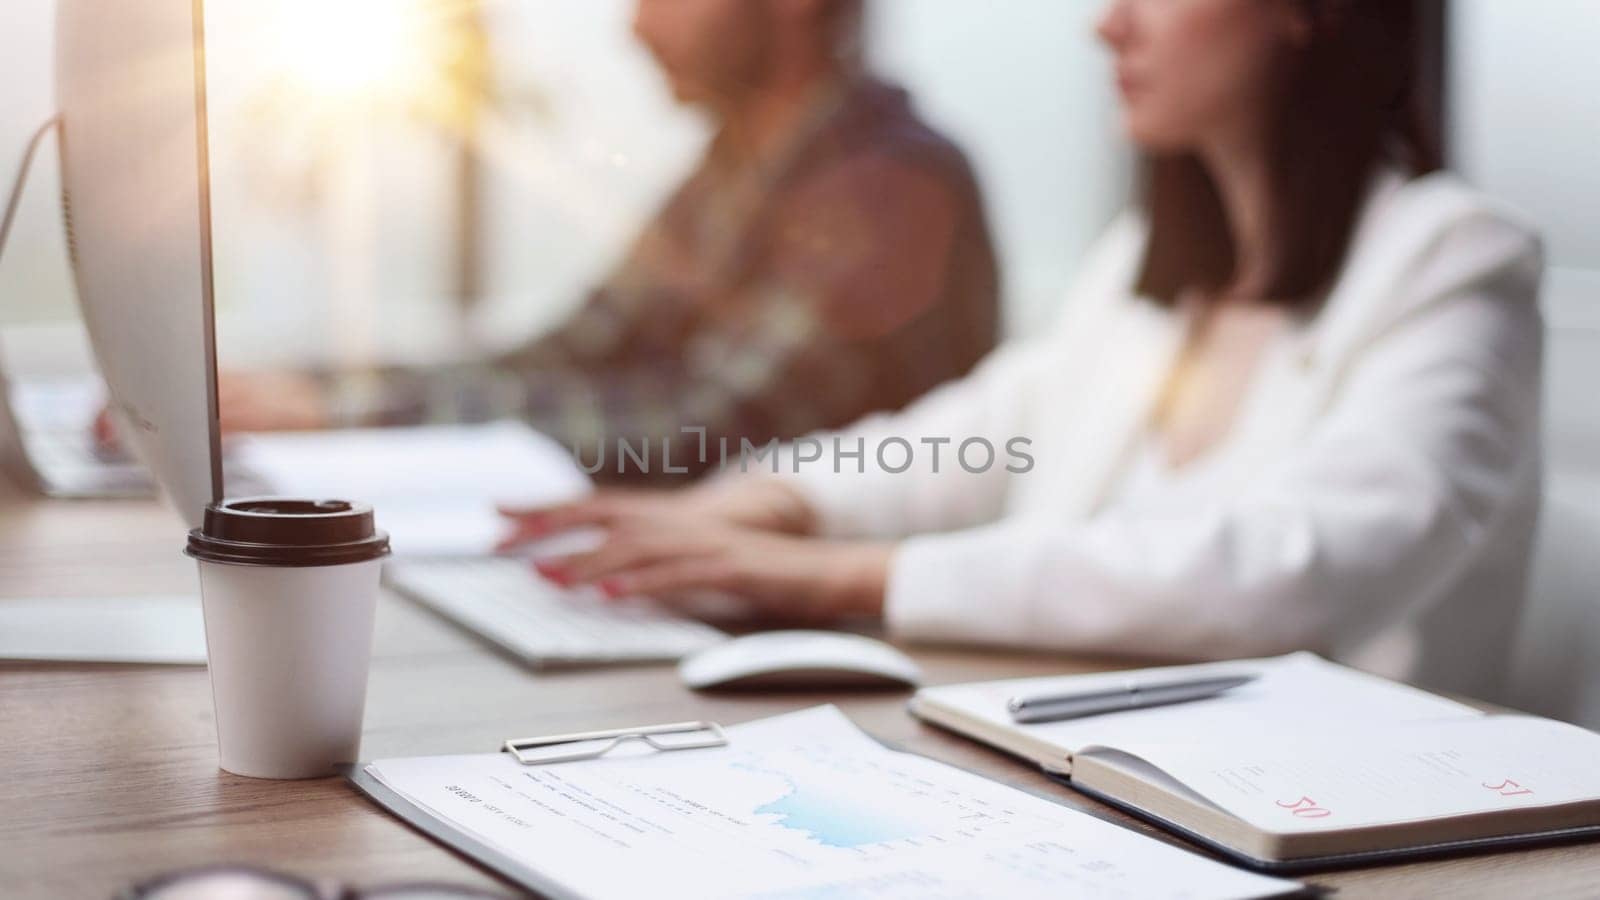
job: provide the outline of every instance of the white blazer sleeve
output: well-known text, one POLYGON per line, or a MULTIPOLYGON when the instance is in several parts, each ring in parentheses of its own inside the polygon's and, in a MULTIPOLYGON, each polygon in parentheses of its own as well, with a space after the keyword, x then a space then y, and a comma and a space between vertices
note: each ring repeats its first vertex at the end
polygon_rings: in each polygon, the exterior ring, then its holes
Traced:
POLYGON ((1144 227, 1136 215, 1123 214, 1090 249, 1066 297, 1059 320, 1047 335, 1011 342, 992 353, 974 371, 929 393, 900 412, 870 416, 837 432, 812 435, 785 448, 780 457, 780 474, 806 497, 817 517, 819 533, 830 537, 897 538, 912 533, 960 529, 999 519, 1012 473, 1031 465, 1028 423, 1035 417, 1035 394, 1047 370, 1059 364, 1063 336, 1071 337, 1080 321, 1123 294, 1144 240, 1144 227), (985 467, 982 446, 972 448, 970 472, 958 456, 962 442, 974 439, 987 442, 996 454, 993 464, 985 467), (821 460, 797 466, 794 457, 804 444, 807 455, 821 454, 821 460), (911 465, 898 471, 910 447, 911 465))
MULTIPOLYGON (((810 436, 785 449, 782 476, 805 496, 815 515, 819 534, 842 538, 891 538, 914 532, 968 527, 998 518, 1003 508, 1008 467, 1028 464, 1007 454, 1011 448, 1027 453, 1027 446, 1007 444, 1022 433, 1026 391, 1051 360, 1051 346, 1042 340, 1008 346, 990 355, 968 376, 940 387, 901 412, 871 416, 840 432, 810 436), (994 462, 976 473, 962 468, 957 456, 961 443, 973 439, 985 441, 995 450, 994 462), (803 448, 808 457, 821 453, 821 459, 800 465, 792 460, 803 448)), ((973 447, 974 469, 981 463, 973 447)))
POLYGON ((1264 473, 1242 494, 1195 508, 1109 509, 1081 524, 1015 519, 955 533, 914 538, 902 544, 892 567, 885 612, 893 630, 907 637, 1179 657, 1225 657, 1344 646, 1416 611, 1480 548, 1516 495, 1536 482, 1541 324, 1535 300, 1540 262, 1536 240, 1497 219, 1485 217, 1454 225, 1425 275, 1404 282, 1396 298, 1412 306, 1358 352, 1335 401, 1295 452, 1264 473))

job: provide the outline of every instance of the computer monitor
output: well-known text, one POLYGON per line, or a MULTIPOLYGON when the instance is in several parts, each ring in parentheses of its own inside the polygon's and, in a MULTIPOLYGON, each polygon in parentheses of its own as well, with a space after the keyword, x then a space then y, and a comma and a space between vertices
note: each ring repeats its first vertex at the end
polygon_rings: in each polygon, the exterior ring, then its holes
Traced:
POLYGON ((199 526, 206 504, 223 496, 217 417, 206 109, 203 0, 59 0, 56 45, 63 207, 74 280, 93 350, 123 435, 192 528, 199 526))

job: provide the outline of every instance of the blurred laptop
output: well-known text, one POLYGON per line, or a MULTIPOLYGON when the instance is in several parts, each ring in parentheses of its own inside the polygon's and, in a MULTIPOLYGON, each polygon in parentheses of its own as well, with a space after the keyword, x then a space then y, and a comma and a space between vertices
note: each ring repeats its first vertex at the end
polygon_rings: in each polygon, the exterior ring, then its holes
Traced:
POLYGON ((19 487, 53 497, 77 499, 151 497, 156 487, 146 469, 124 450, 103 446, 92 435, 91 424, 102 402, 103 386, 93 377, 14 380, 7 376, 4 359, 0 356, 0 469, 19 487))

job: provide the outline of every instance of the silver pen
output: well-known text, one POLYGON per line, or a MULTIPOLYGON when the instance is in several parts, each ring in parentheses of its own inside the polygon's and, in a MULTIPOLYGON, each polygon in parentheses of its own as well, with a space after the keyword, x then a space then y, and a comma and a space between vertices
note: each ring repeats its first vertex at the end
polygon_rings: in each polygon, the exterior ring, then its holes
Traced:
POLYGON ((1239 674, 1155 683, 1131 683, 1120 687, 1068 694, 1044 695, 1012 698, 1007 705, 1013 720, 1018 723, 1039 723, 1204 699, 1254 681, 1258 674, 1239 674))

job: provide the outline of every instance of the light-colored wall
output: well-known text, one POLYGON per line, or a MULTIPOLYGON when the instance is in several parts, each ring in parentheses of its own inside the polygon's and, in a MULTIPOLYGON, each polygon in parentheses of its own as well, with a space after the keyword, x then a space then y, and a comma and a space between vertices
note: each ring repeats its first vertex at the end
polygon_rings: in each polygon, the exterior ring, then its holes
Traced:
MULTIPOLYGON (((72 313, 69 289, 70 278, 62 235, 54 139, 43 148, 8 248, 0 260, 0 322, 36 321, 59 318, 72 313)), ((28 138, 35 129, 53 115, 53 3, 48 0, 7 0, 0 32, 0 204, 6 199, 28 138)))
POLYGON ((1550 331, 1548 366, 1548 451, 1557 477, 1582 474, 1600 480, 1600 404, 1593 403, 1593 386, 1600 383, 1600 124, 1600 17, 1589 3, 1505 3, 1500 0, 1457 0, 1453 24, 1452 141, 1456 163, 1473 182, 1526 214, 1545 234, 1550 264, 1543 299, 1550 331))
POLYGON ((1458 162, 1480 185, 1526 209, 1546 229, 1555 266, 1600 268, 1600 82, 1600 9, 1587 2, 1506 3, 1501 0, 1457 0, 1453 10, 1453 134, 1458 162))
POLYGON ((870 33, 874 56, 882 70, 911 87, 927 116, 969 151, 985 192, 1005 277, 1009 325, 1015 334, 1045 323, 1053 313, 1083 251, 1126 201, 1129 185, 1125 151, 1117 136, 1108 60, 1092 32, 1101 4, 1084 0, 1006 0, 1003 6, 959 0, 878 0, 870 33))
POLYGON ((1600 405, 1593 396, 1600 379, 1600 114, 1600 18, 1591 4, 1570 2, 1507 3, 1502 0, 1456 0, 1454 23, 1453 137, 1458 165, 1477 185, 1518 208, 1543 230, 1550 258, 1543 299, 1548 329, 1546 368, 1546 499, 1530 594, 1513 665, 1513 681, 1502 699, 1516 707, 1600 727, 1600 600, 1596 593, 1595 547, 1600 545, 1600 405))

